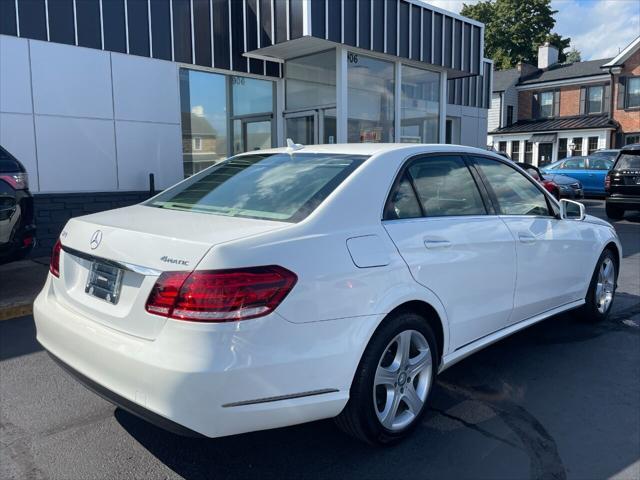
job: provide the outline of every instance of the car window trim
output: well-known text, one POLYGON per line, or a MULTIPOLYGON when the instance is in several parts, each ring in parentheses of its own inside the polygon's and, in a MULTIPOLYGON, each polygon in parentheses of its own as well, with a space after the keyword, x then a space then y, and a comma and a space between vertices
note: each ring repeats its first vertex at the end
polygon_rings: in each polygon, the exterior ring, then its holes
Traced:
POLYGON ((386 222, 388 221, 411 220, 426 218, 427 219, 456 218, 464 217, 469 218, 476 216, 481 216, 483 217, 498 214, 492 213, 493 207, 489 209, 490 202, 483 189, 478 182, 470 165, 466 158, 464 152, 426 152, 413 155, 405 159, 395 178, 384 205, 382 221, 386 222), (444 156, 457 157, 461 159, 467 168, 473 179, 479 194, 482 200, 485 211, 485 215, 460 215, 438 216, 428 216, 425 211, 415 186, 413 178, 408 171, 413 164, 420 160, 435 156, 440 157, 444 156), (391 200, 405 174, 406 174, 422 213, 421 217, 401 218, 403 219, 391 218, 386 218, 391 204, 391 200))
POLYGON ((484 158, 502 163, 520 173, 519 169, 524 171, 524 169, 510 162, 488 155, 473 153, 475 154, 467 154, 469 158, 468 160, 474 165, 478 172, 479 176, 488 192, 491 199, 494 204, 496 214, 501 216, 518 217, 553 218, 559 219, 559 209, 552 200, 551 202, 550 193, 538 182, 534 181, 526 176, 523 177, 536 187, 543 195, 546 201, 549 215, 511 215, 502 213, 501 206, 496 194, 486 176, 479 165, 474 161, 474 157, 484 158))

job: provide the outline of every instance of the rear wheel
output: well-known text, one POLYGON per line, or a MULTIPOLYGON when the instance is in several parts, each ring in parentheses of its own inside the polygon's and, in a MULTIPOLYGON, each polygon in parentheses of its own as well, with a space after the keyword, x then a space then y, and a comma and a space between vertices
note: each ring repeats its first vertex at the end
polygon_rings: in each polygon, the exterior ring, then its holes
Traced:
POLYGON ((607 217, 608 217, 615 220, 619 220, 623 218, 625 213, 625 210, 619 207, 606 203, 606 211, 607 217))
POLYGON ((587 321, 592 322, 596 322, 604 320, 608 317, 614 300, 617 277, 617 266, 615 254, 612 250, 606 249, 602 254, 599 259, 590 284, 585 301, 585 305, 580 311, 581 317, 587 321))
POLYGON ((408 435, 417 424, 424 411, 435 378, 438 354, 434 335, 430 327, 421 316, 409 312, 396 314, 388 318, 375 334, 364 352, 350 391, 350 400, 341 414, 336 418, 336 422, 343 431, 370 444, 388 444, 396 442, 408 435))

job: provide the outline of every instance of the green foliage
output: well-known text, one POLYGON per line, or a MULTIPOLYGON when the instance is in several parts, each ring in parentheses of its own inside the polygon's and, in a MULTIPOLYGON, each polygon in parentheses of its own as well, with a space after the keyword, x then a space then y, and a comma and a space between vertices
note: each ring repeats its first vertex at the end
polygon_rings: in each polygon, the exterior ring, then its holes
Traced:
POLYGON ((556 22, 553 16, 558 11, 551 9, 551 0, 482 0, 474 5, 464 4, 461 14, 485 23, 485 55, 493 60, 497 69, 505 69, 514 67, 520 61, 537 65, 537 47, 547 41, 560 48, 560 60, 565 59, 562 50, 567 49, 570 43, 570 38, 563 38, 559 35, 551 32, 556 22))
POLYGON ((575 48, 572 48, 568 53, 567 51, 566 57, 564 61, 567 63, 571 63, 580 62, 581 60, 581 52, 575 48))

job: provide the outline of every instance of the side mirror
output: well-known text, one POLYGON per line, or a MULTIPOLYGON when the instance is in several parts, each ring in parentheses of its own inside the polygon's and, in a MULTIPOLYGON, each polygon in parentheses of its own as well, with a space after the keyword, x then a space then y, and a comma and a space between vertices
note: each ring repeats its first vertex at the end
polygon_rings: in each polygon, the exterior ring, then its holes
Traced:
POLYGON ((576 220, 580 221, 584 220, 586 216, 585 211, 585 206, 581 203, 565 199, 560 199, 560 213, 561 219, 566 220, 576 220))

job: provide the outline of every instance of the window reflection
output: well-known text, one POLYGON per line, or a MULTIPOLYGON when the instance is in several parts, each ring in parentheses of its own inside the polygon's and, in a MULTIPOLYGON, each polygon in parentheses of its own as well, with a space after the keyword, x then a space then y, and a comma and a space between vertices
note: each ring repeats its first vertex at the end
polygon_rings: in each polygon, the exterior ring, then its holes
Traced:
POLYGON ((226 103, 226 87, 225 76, 216 74, 184 69, 180 69, 180 86, 184 172, 187 177, 227 157, 227 126, 226 103))
POLYGON ((180 86, 184 172, 186 178, 234 154, 272 147, 272 130, 274 85, 272 81, 236 76, 230 76, 188 69, 180 69, 180 86))
POLYGON ((325 105, 336 104, 336 56, 335 49, 287 61, 285 68, 286 90, 286 109, 294 110, 325 105))
POLYGON ((400 141, 411 143, 438 143, 440 83, 440 75, 437 73, 402 65, 402 87, 401 132, 400 141))
POLYGON ((362 142, 392 142, 394 137, 394 92, 395 84, 393 63, 375 59, 357 54, 350 53, 348 63, 348 141, 353 143, 362 142))

